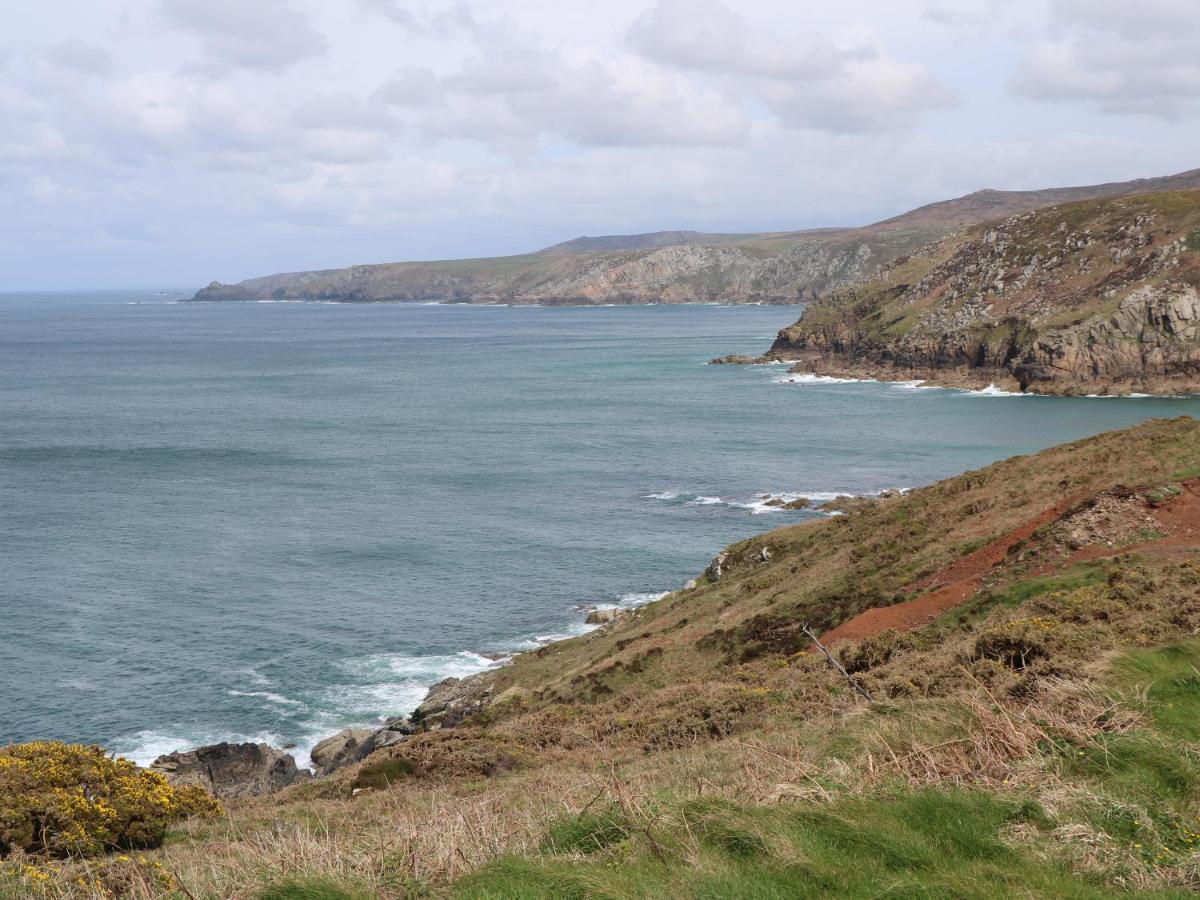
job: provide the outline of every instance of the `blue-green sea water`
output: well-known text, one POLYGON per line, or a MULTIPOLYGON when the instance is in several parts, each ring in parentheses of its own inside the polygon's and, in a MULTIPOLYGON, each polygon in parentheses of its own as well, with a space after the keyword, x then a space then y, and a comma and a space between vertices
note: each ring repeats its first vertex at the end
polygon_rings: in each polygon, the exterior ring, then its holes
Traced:
POLYGON ((1200 400, 1014 397, 875 383, 789 382, 783 367, 705 366, 715 354, 761 351, 798 308, 679 306, 564 309, 272 303, 193 305, 150 293, 0 296, 0 743, 41 738, 95 741, 145 762, 158 753, 220 739, 260 738, 305 749, 336 729, 410 711, 434 681, 494 664, 489 658, 580 630, 588 604, 633 604, 684 583, 728 542, 818 513, 766 511, 760 495, 854 493, 918 486, 992 461, 1157 416, 1200 415, 1200 400))

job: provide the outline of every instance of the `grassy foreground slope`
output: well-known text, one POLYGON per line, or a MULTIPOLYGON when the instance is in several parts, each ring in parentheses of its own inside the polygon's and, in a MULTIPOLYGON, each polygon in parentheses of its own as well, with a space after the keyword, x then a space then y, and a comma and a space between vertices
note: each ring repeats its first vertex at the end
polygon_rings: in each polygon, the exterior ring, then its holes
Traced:
POLYGON ((1200 392, 1200 191, 1192 190, 1079 202, 1028 213, 958 232, 911 256, 899 259, 871 279, 832 294, 807 308, 798 323, 781 332, 768 354, 775 358, 800 360, 797 370, 892 379, 922 378, 949 385, 982 386, 992 382, 1010 389, 1046 393, 1200 392))
POLYGON ((1182 897, 1200 887, 1200 425, 1187 418, 1159 421, 1002 462, 847 514, 777 530, 728 548, 699 583, 591 634, 528 654, 477 683, 484 710, 457 727, 426 731, 330 777, 262 800, 230 803, 227 818, 176 827, 164 848, 138 858, 55 864, 9 861, 5 896, 90 896, 271 898, 456 897, 1182 897), (819 633, 873 701, 869 703, 811 647, 802 623, 819 633))

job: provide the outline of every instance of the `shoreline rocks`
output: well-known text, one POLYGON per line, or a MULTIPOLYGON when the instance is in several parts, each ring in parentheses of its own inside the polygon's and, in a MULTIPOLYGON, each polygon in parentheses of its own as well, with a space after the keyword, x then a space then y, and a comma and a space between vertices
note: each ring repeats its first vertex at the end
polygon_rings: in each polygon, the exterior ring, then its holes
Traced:
POLYGON ((262 796, 311 778, 311 774, 298 768, 292 755, 264 743, 248 743, 234 744, 224 742, 158 757, 149 768, 166 776, 169 782, 178 786, 199 786, 219 798, 226 799, 262 796))

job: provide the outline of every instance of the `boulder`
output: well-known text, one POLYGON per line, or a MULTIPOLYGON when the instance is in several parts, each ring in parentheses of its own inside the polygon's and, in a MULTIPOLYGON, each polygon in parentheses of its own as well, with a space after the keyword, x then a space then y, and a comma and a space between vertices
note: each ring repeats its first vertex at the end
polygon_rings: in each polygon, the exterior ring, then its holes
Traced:
POLYGON ((235 744, 223 743, 160 756, 149 767, 165 775, 172 784, 200 786, 219 798, 242 798, 266 795, 311 777, 307 772, 298 769, 293 756, 265 743, 247 743, 235 744))
POLYGON ((761 357, 752 357, 747 355, 731 354, 712 359, 709 364, 716 365, 745 365, 756 364, 762 362, 761 357))
POLYGON ((358 761, 363 744, 376 734, 372 729, 350 728, 342 731, 317 743, 310 754, 318 776, 322 776, 351 763, 358 761))
POLYGON ((600 625, 610 623, 616 621, 621 614, 621 610, 609 607, 607 608, 596 608, 591 610, 587 615, 585 619, 585 624, 594 625, 600 625))

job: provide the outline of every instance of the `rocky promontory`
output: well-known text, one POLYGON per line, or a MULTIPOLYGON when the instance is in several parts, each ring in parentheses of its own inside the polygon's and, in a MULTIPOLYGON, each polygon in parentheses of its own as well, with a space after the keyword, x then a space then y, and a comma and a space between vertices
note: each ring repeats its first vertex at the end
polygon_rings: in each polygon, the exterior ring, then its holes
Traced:
POLYGON ((419 302, 559 305, 676 303, 789 304, 810 301, 877 273, 888 262, 919 249, 957 228, 1074 200, 1200 188, 1200 169, 1155 179, 1033 191, 981 191, 931 204, 864 227, 733 234, 681 231, 580 238, 522 255, 458 260, 397 262, 288 273, 253 278, 234 284, 212 283, 192 297, 193 301, 302 300, 353 303, 376 302, 419 302))
POLYGON ((1200 393, 1200 191, 1182 191, 1063 205, 960 231, 885 268, 878 277, 835 293, 808 307, 798 323, 781 331, 765 359, 797 361, 793 371, 884 380, 922 379, 940 385, 1068 395, 1200 393))

